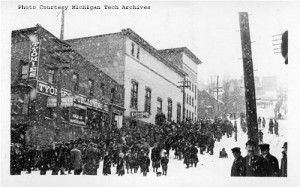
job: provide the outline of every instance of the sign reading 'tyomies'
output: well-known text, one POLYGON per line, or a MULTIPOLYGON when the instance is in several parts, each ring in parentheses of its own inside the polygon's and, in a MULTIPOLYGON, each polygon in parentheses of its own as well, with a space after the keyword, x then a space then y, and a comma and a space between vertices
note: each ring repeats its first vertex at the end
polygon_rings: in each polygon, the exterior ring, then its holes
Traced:
POLYGON ((32 42, 30 45, 30 53, 29 70, 29 74, 28 79, 31 80, 35 79, 37 78, 38 66, 39 60, 40 46, 40 42, 32 42))

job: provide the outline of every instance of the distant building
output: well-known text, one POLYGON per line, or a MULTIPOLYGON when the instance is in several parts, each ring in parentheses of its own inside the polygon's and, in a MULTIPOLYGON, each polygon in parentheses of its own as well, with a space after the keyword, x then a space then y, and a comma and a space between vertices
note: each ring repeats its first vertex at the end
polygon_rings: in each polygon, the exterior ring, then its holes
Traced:
POLYGON ((216 116, 218 116, 218 104, 219 106, 219 114, 222 114, 222 109, 223 111, 224 104, 222 101, 218 100, 207 92, 208 91, 202 90, 203 91, 198 90, 198 111, 197 116, 198 114, 198 119, 209 118, 213 119, 216 116))

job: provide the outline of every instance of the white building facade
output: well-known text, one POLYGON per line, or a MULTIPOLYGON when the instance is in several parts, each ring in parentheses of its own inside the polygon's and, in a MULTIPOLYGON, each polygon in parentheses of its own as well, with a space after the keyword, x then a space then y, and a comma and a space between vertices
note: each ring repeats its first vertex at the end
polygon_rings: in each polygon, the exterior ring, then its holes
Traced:
POLYGON ((124 106, 125 110, 124 117, 132 117, 137 111, 145 114, 149 113, 138 119, 148 123, 155 123, 155 117, 157 113, 164 113, 168 121, 182 121, 182 112, 183 93, 179 85, 187 74, 180 68, 176 67, 173 63, 166 59, 152 46, 130 29, 125 29, 118 33, 68 40, 71 46, 96 66, 112 77, 120 84, 124 85, 125 94, 124 95, 124 106))

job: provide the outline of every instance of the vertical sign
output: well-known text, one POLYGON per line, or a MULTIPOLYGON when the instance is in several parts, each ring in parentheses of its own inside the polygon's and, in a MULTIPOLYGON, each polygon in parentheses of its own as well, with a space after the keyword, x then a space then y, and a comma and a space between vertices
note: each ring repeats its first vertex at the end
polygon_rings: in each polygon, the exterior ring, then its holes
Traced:
POLYGON ((242 52, 243 58, 244 80, 245 93, 246 107, 246 115, 248 131, 248 138, 258 143, 258 130, 257 117, 256 104, 255 87, 253 71, 253 64, 252 59, 251 44, 250 33, 248 16, 247 12, 240 12, 239 15, 240 28, 241 42, 242 52))
POLYGON ((28 79, 31 80, 35 80, 37 78, 38 68, 39 59, 40 53, 40 42, 32 42, 30 45, 29 67, 29 74, 28 79))

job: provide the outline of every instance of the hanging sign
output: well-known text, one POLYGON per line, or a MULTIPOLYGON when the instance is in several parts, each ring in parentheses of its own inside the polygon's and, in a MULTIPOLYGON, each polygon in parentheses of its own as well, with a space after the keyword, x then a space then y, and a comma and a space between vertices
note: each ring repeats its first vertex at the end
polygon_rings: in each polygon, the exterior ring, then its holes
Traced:
POLYGON ((31 80, 33 80, 37 78, 38 68, 40 52, 40 42, 32 42, 30 45, 29 67, 28 69, 29 69, 28 73, 29 73, 28 79, 31 80))

